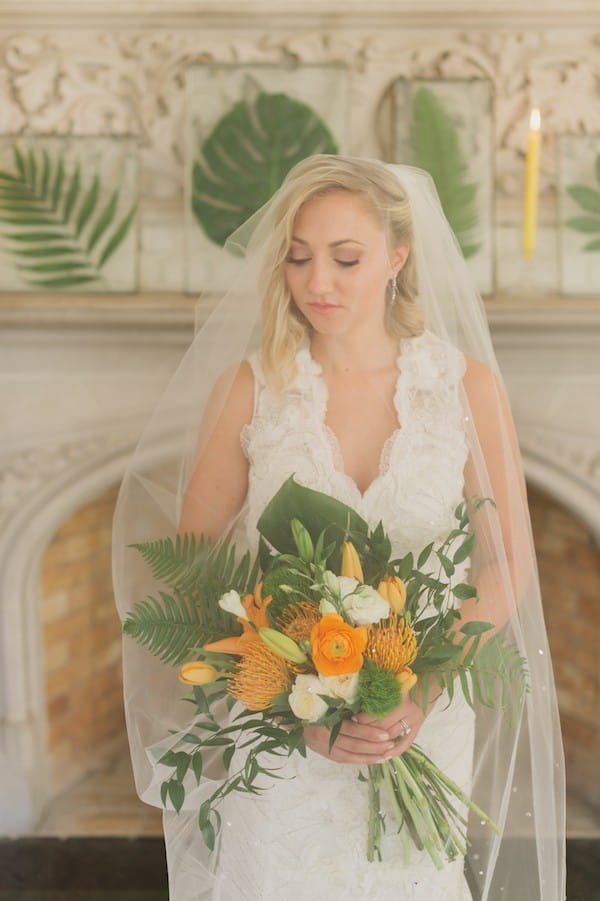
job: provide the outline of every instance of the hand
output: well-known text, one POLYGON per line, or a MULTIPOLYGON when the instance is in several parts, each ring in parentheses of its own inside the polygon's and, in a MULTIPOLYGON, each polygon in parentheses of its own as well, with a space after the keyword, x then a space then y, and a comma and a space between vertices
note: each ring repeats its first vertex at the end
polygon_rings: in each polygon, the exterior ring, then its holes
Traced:
POLYGON ((378 720, 364 713, 357 714, 350 719, 344 721, 331 751, 329 751, 330 730, 325 727, 308 725, 303 728, 307 746, 317 753, 337 762, 355 764, 374 764, 402 754, 414 741, 426 717, 420 706, 407 696, 400 706, 383 719, 378 720), (406 735, 405 724, 409 731, 406 735))

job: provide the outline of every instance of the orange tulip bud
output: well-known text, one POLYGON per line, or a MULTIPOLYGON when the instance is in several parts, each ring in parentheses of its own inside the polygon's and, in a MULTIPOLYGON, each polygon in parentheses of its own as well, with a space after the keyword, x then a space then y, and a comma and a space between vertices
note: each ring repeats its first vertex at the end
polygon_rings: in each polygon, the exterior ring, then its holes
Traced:
POLYGON ((404 694, 410 691, 417 681, 417 675, 407 666, 396 673, 396 678, 400 685, 403 693, 404 694))
POLYGON ((201 685, 208 684, 218 679, 219 673, 215 667, 210 664, 199 661, 187 662, 182 666, 179 675, 179 679, 186 684, 193 685, 201 685))
POLYGON ((405 583, 401 579, 396 576, 390 576, 381 581, 377 587, 378 592, 387 600, 392 610, 396 613, 401 613, 404 608, 406 601, 406 596, 407 592, 405 583))

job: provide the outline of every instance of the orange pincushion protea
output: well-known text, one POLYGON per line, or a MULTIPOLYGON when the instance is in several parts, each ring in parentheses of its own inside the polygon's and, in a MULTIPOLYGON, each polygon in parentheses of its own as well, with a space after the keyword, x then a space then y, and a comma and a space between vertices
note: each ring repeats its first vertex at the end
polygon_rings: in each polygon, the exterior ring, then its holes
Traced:
POLYGON ((367 645, 365 652, 365 656, 376 664, 379 668, 398 673, 414 661, 417 654, 417 639, 413 630, 403 617, 392 614, 387 621, 369 626, 367 645))
POLYGON ((268 708, 278 694, 289 690, 295 670, 292 664, 278 656, 261 641, 249 642, 244 648, 243 655, 237 666, 235 674, 230 678, 228 690, 230 695, 238 700, 249 710, 258 711, 268 708))
POLYGON ((278 626, 287 636, 298 642, 303 640, 310 639, 311 631, 313 627, 321 618, 321 614, 318 607, 313 603, 306 601, 298 601, 288 607, 279 618, 278 626))

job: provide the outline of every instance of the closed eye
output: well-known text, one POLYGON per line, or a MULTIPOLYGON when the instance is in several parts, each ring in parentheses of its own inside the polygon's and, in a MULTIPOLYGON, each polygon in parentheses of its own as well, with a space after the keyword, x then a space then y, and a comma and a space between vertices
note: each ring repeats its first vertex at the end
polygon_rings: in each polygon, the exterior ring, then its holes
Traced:
MULTIPOLYGON (((311 262, 311 257, 304 258, 298 258, 288 257, 286 260, 287 263, 292 264, 297 266, 301 266, 311 262)), ((358 265, 359 261, 358 259, 349 261, 336 259, 335 262, 341 267, 345 268, 349 268, 358 265)))

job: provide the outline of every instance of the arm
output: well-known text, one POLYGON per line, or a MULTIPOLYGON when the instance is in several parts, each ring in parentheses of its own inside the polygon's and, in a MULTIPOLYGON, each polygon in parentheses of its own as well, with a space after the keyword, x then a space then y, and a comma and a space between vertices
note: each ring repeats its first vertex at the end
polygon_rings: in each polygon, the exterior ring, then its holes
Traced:
POLYGON ((241 508, 246 497, 248 485, 248 462, 242 450, 240 439, 242 427, 251 421, 253 410, 254 380, 250 365, 243 361, 240 366, 226 371, 217 382, 209 400, 200 429, 198 452, 191 477, 186 489, 179 527, 180 532, 206 533, 216 539, 222 535, 241 508))
POLYGON ((515 505, 511 503, 511 495, 517 494, 518 511, 527 509, 526 490, 521 469, 517 438, 505 393, 492 372, 479 361, 468 359, 463 385, 468 400, 477 441, 465 466, 465 495, 468 500, 482 494, 493 497, 496 507, 486 505, 473 516, 472 523, 476 536, 475 552, 472 559, 471 580, 478 590, 479 600, 467 600, 461 607, 461 623, 476 619, 490 621, 499 629, 506 623, 513 609, 513 599, 518 599, 526 588, 533 573, 529 551, 531 540, 527 516, 515 516, 515 505), (489 485, 482 485, 481 473, 482 463, 488 473, 489 485))

